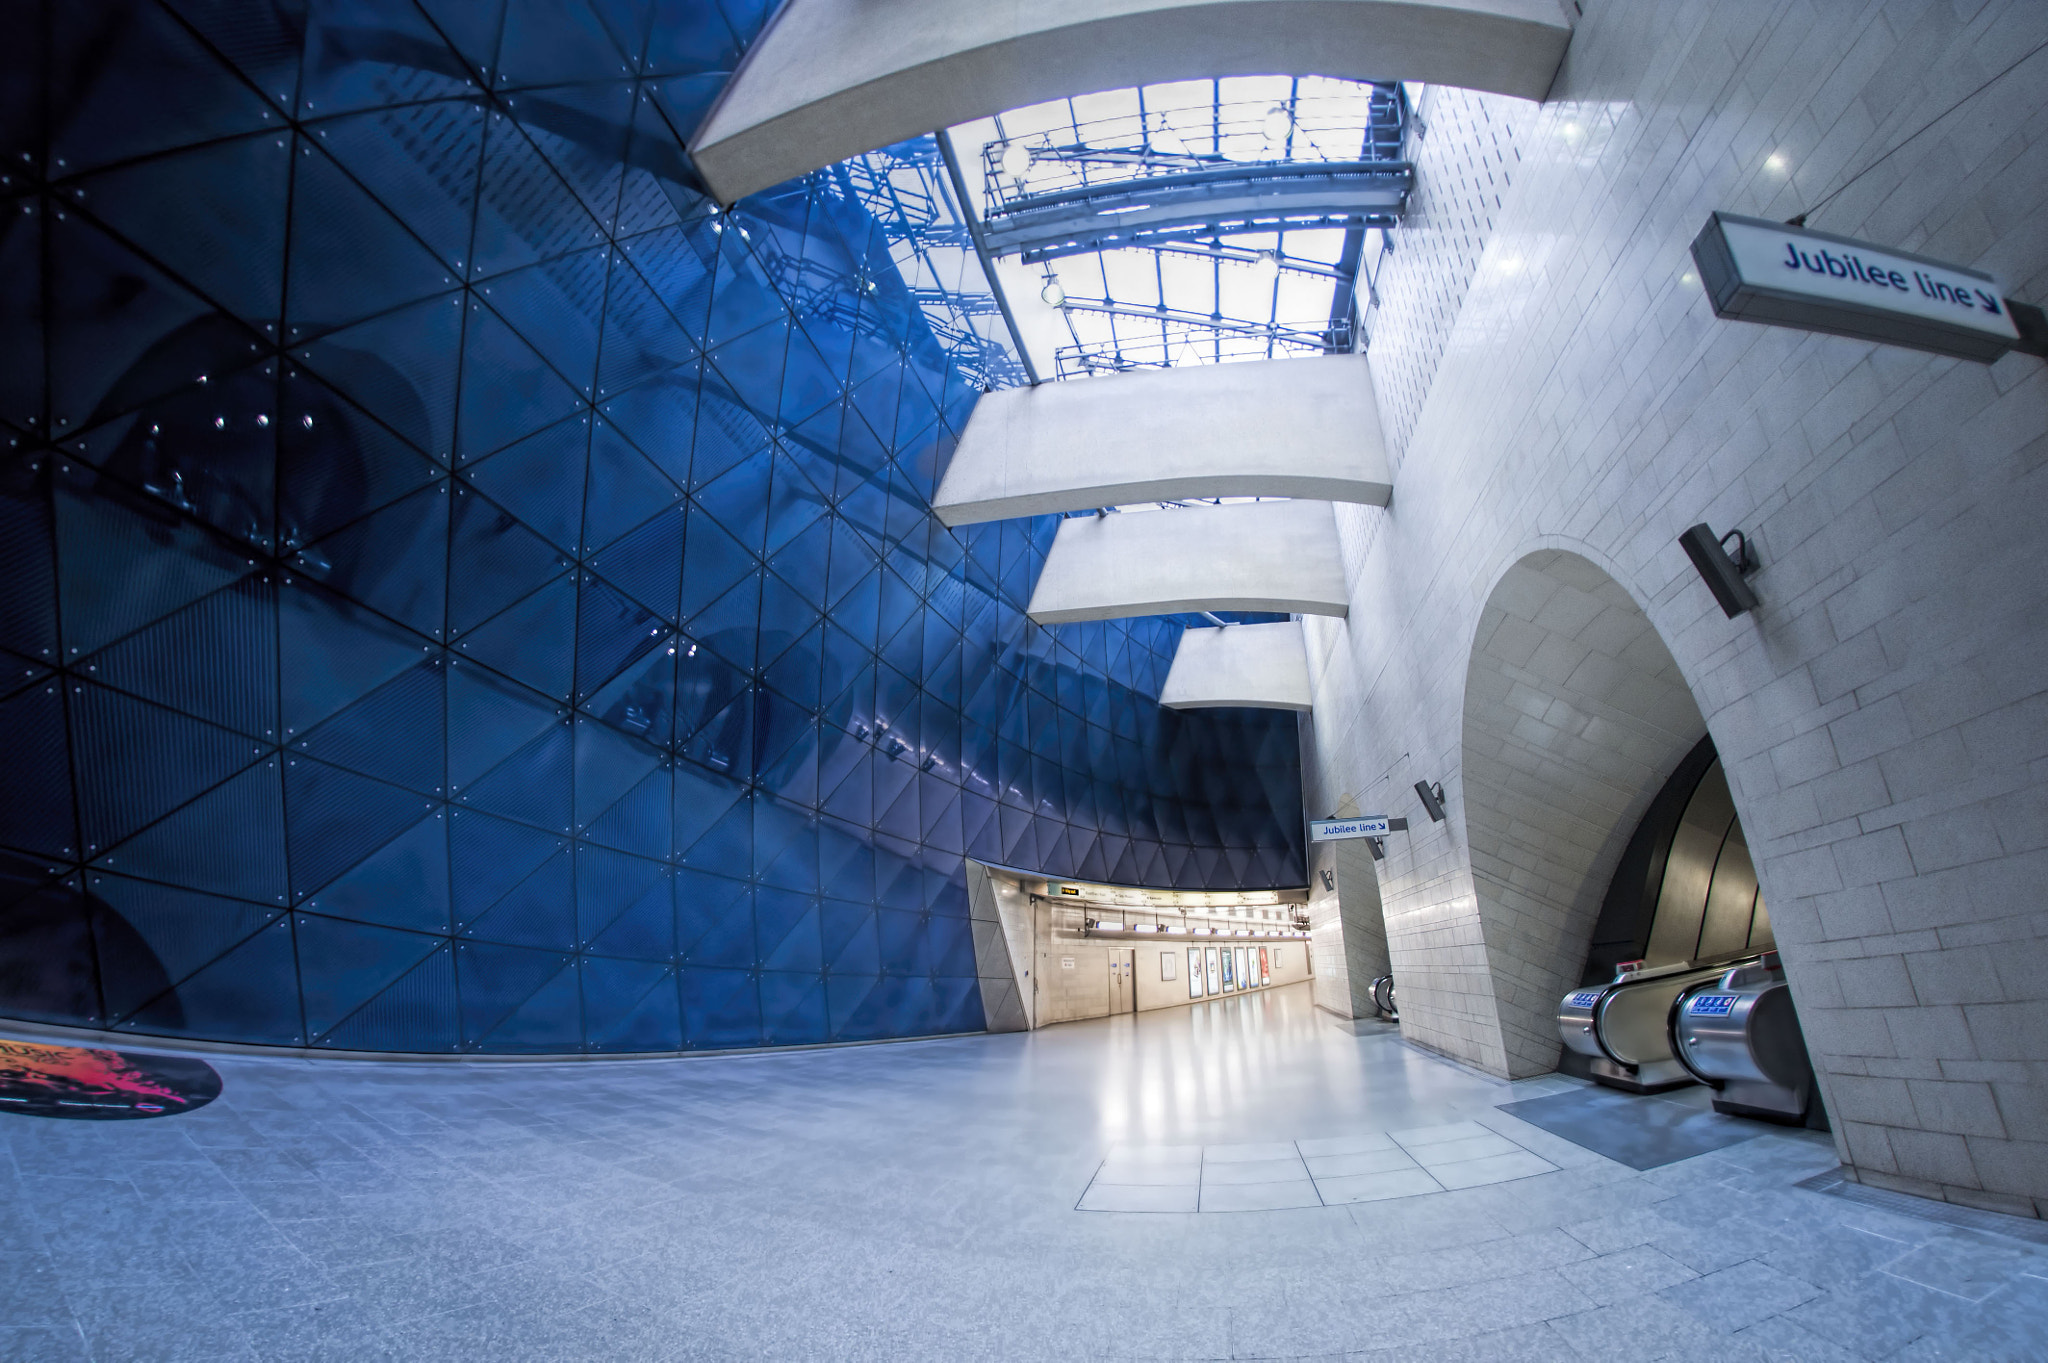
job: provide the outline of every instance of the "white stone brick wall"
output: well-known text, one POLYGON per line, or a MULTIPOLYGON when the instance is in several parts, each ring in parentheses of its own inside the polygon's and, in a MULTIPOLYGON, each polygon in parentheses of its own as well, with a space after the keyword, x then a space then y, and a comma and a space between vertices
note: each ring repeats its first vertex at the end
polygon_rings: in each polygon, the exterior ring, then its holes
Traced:
MULTIPOLYGON (((1471 164, 1493 154, 1513 170, 1448 325, 1435 301, 1460 292, 1448 227, 1434 251, 1405 231, 1373 318, 1372 371, 1397 464, 1392 507, 1352 512, 1343 526, 1352 616, 1306 622, 1316 694, 1314 790, 1386 802, 1415 821, 1380 866, 1388 935, 1409 1037, 1503 1074, 1512 1067, 1499 994, 1516 976, 1489 963, 1473 860, 1464 690, 1485 607, 1511 566, 1537 550, 1567 550, 1600 567, 1642 605, 1680 668, 1723 756, 1845 1157, 1863 1179, 2012 1211, 2048 1210, 2048 588, 2048 366, 2022 355, 1988 366, 1712 318, 1685 249, 1712 209, 1785 219, 1874 162, 1878 166, 1813 214, 1811 226, 1993 270, 2017 298, 2048 302, 2048 54, 1968 97, 2048 34, 2048 5, 2035 0, 1605 0, 1588 4, 1549 103, 1458 95, 1488 118, 1462 126, 1471 164), (1726 620, 1675 543, 1680 530, 1697 521, 1750 531, 1762 559, 1760 612, 1726 620), (1452 818, 1428 824, 1407 788, 1424 777, 1445 783, 1452 818), (1966 96, 1962 108, 1881 162, 1910 133, 1966 96), (1497 125, 1519 160, 1480 140, 1497 125)), ((1419 151, 1425 193, 1457 125, 1444 98, 1419 151)))

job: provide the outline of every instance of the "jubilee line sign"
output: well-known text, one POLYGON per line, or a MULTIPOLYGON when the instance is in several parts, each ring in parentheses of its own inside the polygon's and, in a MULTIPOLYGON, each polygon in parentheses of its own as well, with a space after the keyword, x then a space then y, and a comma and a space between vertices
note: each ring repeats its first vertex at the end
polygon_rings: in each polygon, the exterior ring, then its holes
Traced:
POLYGON ((1715 212, 1690 249, 1717 317, 1792 327, 1924 350, 1989 363, 2015 348, 2037 353, 2039 338, 2024 338, 1998 280, 1983 272, 1791 225, 1715 212))
POLYGON ((1392 831, 1393 820, 1383 814, 1340 819, 1327 819, 1311 820, 1309 825, 1311 841, 1318 842, 1384 836, 1392 831))

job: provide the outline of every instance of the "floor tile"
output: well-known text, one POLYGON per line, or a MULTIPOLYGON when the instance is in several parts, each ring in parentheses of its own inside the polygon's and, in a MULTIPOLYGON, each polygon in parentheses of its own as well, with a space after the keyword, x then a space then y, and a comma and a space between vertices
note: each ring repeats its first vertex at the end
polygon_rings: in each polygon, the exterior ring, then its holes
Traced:
POLYGON ((1356 1135, 1300 1140, 1294 1142, 1300 1154, 1309 1158, 1352 1155, 1398 1150, 1397 1146, 1390 1136, 1384 1133, 1364 1133, 1356 1135))
POLYGON ((1473 1120, 1390 1131, 1389 1136, 1403 1147, 1412 1151, 1418 1147, 1478 1137, 1491 1136, 1495 1134, 1473 1120))
POLYGON ((1079 1202, 1079 1210, 1101 1212, 1194 1212, 1198 1210, 1199 1189, 1192 1185, 1169 1186, 1104 1185, 1098 1184, 1090 1187, 1079 1202))
POLYGON ((1201 1180, 1202 1170, 1200 1164, 1131 1164, 1105 1163, 1096 1173, 1094 1183, 1102 1184, 1169 1186, 1179 1185, 1196 1186, 1201 1180))
POLYGON ((1308 1173, 1299 1157, 1207 1164, 1202 1168, 1201 1181, 1204 1186, 1241 1185, 1306 1180, 1308 1173))
POLYGON ((1332 1206, 1409 1197, 1442 1192, 1442 1186, 1427 1173, 1418 1169, 1315 1179, 1323 1203, 1332 1206))
POLYGON ((1200 1208, 1203 1212, 1224 1212, 1316 1208, 1324 1206, 1311 1181, 1304 1179, 1297 1181, 1231 1185, 1206 1185, 1201 1189, 1200 1208))
POLYGON ((1296 1158, 1298 1153, 1292 1141, 1258 1143, 1211 1145, 1204 1147, 1203 1162, 1205 1166, 1227 1163, 1272 1161, 1296 1158))
POLYGON ((1408 1153, 1426 1168, 1440 1165, 1520 1153, 1523 1148, 1502 1137, 1495 1135, 1482 1135, 1451 1140, 1421 1144, 1408 1147, 1408 1153))
POLYGON ((1411 1156, 1396 1147, 1385 1150, 1312 1157, 1305 1161, 1310 1175, 1319 1180, 1329 1178, 1415 1169, 1419 1167, 1411 1156))
POLYGON ((1471 1188, 1554 1172, 1556 1167, 1524 1150, 1515 1153, 1425 1167, 1447 1189, 1471 1188))

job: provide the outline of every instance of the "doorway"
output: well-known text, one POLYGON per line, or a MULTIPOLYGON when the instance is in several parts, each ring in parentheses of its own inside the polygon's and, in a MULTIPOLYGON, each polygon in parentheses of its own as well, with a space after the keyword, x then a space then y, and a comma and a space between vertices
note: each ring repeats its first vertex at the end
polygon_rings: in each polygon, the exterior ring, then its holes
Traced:
POLYGON ((1133 948, 1111 949, 1108 955, 1109 987, 1109 1013, 1113 1015, 1136 1012, 1136 999, 1133 948))

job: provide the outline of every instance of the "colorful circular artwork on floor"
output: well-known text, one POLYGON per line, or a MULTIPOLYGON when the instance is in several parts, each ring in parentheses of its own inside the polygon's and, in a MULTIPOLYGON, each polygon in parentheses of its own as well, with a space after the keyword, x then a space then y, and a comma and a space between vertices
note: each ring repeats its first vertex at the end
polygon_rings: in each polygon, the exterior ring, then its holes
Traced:
POLYGON ((86 1120, 126 1120, 165 1116, 205 1106, 220 1094, 223 1081, 214 1069, 198 1059, 149 1055, 0 1039, 0 1111, 45 1117, 86 1120))

